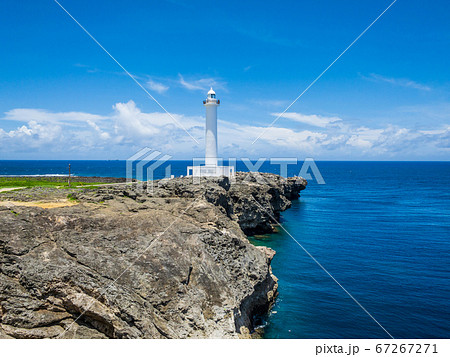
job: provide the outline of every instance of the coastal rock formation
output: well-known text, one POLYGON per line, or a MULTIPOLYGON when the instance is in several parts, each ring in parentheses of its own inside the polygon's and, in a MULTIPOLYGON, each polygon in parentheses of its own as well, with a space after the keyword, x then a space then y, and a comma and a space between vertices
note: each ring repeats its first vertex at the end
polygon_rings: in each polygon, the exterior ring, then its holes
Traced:
MULTIPOLYGON (((96 189, 71 191, 71 199, 76 205, 47 209, 11 203, 14 193, 1 193, 0 200, 9 202, 0 206, 0 338, 198 338, 211 337, 226 338, 249 337, 254 328, 252 317, 268 311, 276 296, 277 281, 269 266, 275 251, 265 247, 256 247, 249 243, 245 234, 271 232, 274 221, 307 184, 302 178, 285 179, 271 174, 250 175, 238 173, 234 183, 225 178, 208 178, 195 185, 190 177, 156 181, 152 189, 146 186, 108 185, 96 189)), ((60 195, 61 190, 48 188, 48 197, 60 195)), ((33 196, 33 189, 22 190, 28 198, 33 196)))

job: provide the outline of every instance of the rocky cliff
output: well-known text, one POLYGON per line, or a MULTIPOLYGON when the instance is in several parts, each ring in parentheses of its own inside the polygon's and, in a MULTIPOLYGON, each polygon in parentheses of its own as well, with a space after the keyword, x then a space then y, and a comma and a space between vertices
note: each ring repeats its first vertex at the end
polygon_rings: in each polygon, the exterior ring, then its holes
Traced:
POLYGON ((270 262, 275 252, 268 248, 252 246, 245 235, 272 231, 273 218, 290 206, 290 200, 298 198, 300 191, 306 187, 306 181, 300 178, 285 179, 271 174, 249 176, 238 173, 234 183, 225 178, 209 178, 195 185, 190 177, 156 181, 153 188, 121 185, 111 185, 89 190, 73 190, 69 202, 61 197, 61 189, 46 189, 45 201, 58 200, 58 205, 43 206, 41 189, 35 188, 0 194, 0 338, 193 338, 214 337, 225 338, 248 337, 253 328, 253 317, 268 310, 276 295, 277 281, 270 268, 270 262), (41 201, 31 205, 36 193, 41 201))

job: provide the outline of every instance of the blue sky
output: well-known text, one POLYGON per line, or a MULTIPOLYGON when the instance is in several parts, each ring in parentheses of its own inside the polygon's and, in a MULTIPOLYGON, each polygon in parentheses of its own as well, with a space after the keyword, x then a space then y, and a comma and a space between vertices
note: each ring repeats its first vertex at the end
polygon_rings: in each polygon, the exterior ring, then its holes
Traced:
POLYGON ((318 160, 448 160, 450 156, 450 88, 449 83, 450 25, 448 21, 449 1, 398 0, 286 113, 255 144, 251 143, 392 1, 343 0, 339 1, 195 1, 108 1, 60 0, 61 4, 198 140, 199 146, 129 77, 82 30, 53 0, 3 0, 0 5, 1 54, 0 61, 0 159, 125 159, 143 146, 152 147, 181 160, 203 155, 204 109, 201 102, 212 84, 222 104, 219 110, 219 152, 224 157, 312 157, 318 160))

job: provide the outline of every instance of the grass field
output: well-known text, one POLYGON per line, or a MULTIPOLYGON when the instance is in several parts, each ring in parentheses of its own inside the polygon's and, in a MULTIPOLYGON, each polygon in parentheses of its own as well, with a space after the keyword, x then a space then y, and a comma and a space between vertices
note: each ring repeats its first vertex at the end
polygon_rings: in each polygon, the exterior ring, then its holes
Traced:
MULTIPOLYGON (((46 178, 36 177, 0 177, 0 188, 27 187, 50 187, 69 188, 68 179, 67 177, 50 177, 46 178)), ((90 183, 76 181, 76 178, 73 178, 71 182, 71 187, 83 186, 90 187, 100 184, 103 182, 88 182, 90 183)))

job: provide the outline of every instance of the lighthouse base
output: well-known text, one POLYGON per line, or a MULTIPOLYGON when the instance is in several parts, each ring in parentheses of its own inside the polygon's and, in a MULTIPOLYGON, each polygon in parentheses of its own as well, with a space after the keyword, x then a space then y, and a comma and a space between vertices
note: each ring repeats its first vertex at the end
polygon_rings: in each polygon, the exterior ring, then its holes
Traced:
POLYGON ((207 165, 202 166, 187 166, 187 176, 202 177, 211 177, 211 176, 215 177, 222 176, 233 177, 235 174, 235 170, 234 166, 225 166, 207 165))

